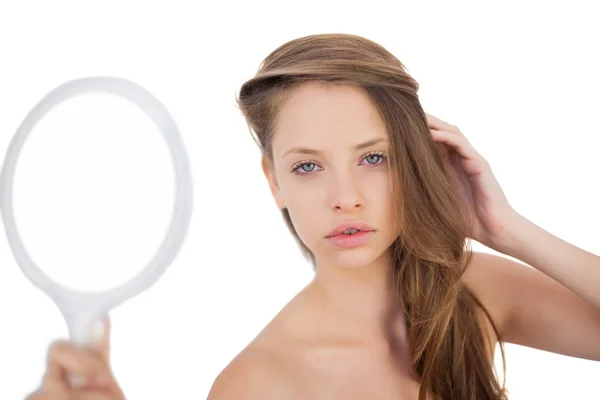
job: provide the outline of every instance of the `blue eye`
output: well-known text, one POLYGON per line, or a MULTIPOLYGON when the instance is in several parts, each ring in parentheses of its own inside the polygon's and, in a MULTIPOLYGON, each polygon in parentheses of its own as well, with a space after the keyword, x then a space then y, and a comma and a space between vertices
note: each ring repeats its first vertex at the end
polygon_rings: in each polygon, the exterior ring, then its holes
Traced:
POLYGON ((304 175, 309 174, 316 170, 318 166, 317 164, 312 162, 306 161, 296 163, 291 169, 290 172, 300 175, 304 175))
POLYGON ((376 164, 382 157, 381 155, 375 154, 371 154, 373 155, 369 155, 364 159, 370 164, 376 164))
POLYGON ((385 157, 383 153, 379 152, 372 152, 363 157, 363 158, 367 163, 369 165, 377 165, 384 161, 385 157))
POLYGON ((312 163, 303 163, 305 164, 301 164, 299 168, 300 168, 305 172, 311 172, 316 168, 316 164, 312 163))
MULTIPOLYGON (((321 168, 316 162, 306 161, 300 161, 296 163, 291 167, 290 172, 299 175, 307 175, 312 173, 318 171, 318 168, 321 168)), ((366 165, 373 166, 378 166, 385 162, 385 154, 382 152, 373 151, 365 155, 361 158, 361 162, 366 161, 366 165)), ((365 165, 364 163, 361 165, 365 165)))

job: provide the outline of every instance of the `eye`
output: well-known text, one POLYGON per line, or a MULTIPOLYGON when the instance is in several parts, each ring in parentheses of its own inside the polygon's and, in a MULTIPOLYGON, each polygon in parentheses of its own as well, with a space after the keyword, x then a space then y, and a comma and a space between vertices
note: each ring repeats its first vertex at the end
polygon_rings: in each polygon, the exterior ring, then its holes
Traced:
MULTIPOLYGON (((299 175, 307 175, 317 171, 320 166, 314 162, 308 161, 299 161, 290 168, 290 172, 299 175)), ((378 166, 382 164, 385 160, 385 155, 383 152, 373 151, 363 156, 361 159, 362 160, 366 161, 366 164, 372 166, 378 166)))
POLYGON ((300 161, 302 162, 295 163, 292 167, 290 171, 291 172, 300 175, 305 175, 314 172, 318 167, 319 166, 315 163, 307 161, 300 161))
POLYGON ((375 151, 369 153, 363 157, 363 161, 364 159, 366 161, 368 165, 378 165, 382 163, 385 159, 385 157, 384 153, 375 151))

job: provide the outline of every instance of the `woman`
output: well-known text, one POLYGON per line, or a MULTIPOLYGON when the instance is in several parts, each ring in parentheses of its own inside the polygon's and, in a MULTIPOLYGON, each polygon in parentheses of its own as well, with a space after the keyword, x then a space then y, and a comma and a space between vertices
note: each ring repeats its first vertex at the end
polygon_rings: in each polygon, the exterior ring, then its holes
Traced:
MULTIPOLYGON (((301 248, 314 265, 315 277, 217 377, 209 395, 209 400, 270 399, 507 399, 493 367, 495 345, 508 342, 587 359, 600 359, 600 258, 558 239, 518 214, 507 201, 486 160, 476 152, 458 128, 425 113, 419 103, 417 82, 408 75, 400 61, 376 43, 355 35, 327 34, 299 38, 283 45, 266 58, 256 76, 243 85, 237 100, 261 150, 263 170, 276 203, 301 248), (470 251, 470 238, 530 265, 531 269, 505 258, 470 251)), ((91 355, 75 354, 74 348, 59 348, 51 353, 49 371, 72 370, 87 377, 106 361, 84 368, 91 355)), ((105 399, 123 398, 109 372, 105 385, 113 390, 105 399)), ((43 386, 66 389, 56 373, 43 386)))

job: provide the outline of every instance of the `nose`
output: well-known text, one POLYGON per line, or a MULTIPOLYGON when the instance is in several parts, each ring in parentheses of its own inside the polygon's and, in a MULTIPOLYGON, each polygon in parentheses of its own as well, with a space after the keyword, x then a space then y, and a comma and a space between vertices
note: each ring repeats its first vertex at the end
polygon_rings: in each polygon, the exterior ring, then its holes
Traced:
POLYGON ((363 208, 365 200, 361 194, 360 186, 357 181, 358 180, 349 174, 342 176, 336 176, 334 181, 330 182, 330 191, 332 210, 338 212, 352 212, 363 208))

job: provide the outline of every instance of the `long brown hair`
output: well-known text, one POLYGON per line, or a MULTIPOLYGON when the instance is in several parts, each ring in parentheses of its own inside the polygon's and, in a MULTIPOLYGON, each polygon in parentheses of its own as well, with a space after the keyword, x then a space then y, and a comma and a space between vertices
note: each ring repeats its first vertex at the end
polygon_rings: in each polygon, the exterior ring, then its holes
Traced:
MULTIPOLYGON (((378 109, 387 129, 391 145, 389 161, 392 192, 401 233, 392 246, 392 265, 390 281, 398 298, 398 309, 404 313, 411 348, 412 372, 422 384, 418 400, 424 400, 427 392, 443 399, 466 400, 506 399, 504 385, 500 386, 493 364, 493 351, 486 339, 485 330, 478 316, 478 309, 484 312, 498 336, 505 371, 504 352, 495 326, 484 306, 463 283, 461 278, 473 255, 468 238, 469 223, 466 212, 444 166, 430 133, 425 113, 417 95, 419 85, 407 72, 403 64, 379 44, 362 37, 346 34, 320 34, 295 39, 279 47, 264 60, 255 76, 243 84, 239 93, 238 104, 256 141, 264 155, 272 157, 271 143, 279 109, 297 85, 310 81, 350 85, 364 89, 378 109)), ((314 261, 310 251, 298 237, 288 213, 284 208, 283 217, 304 253, 314 261)))

